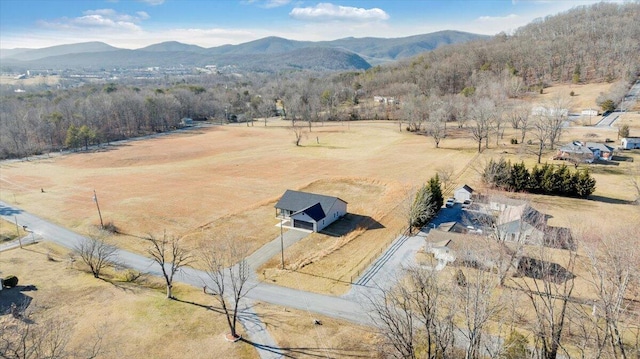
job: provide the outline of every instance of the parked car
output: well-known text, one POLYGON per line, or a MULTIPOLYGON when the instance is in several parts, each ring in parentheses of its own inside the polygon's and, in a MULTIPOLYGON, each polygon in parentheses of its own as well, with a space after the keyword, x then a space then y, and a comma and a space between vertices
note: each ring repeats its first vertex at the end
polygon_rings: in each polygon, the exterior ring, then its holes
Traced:
POLYGON ((455 202, 454 198, 451 198, 447 199, 447 200, 445 204, 446 207, 449 208, 453 207, 453 206, 455 202))
POLYGON ((465 209, 470 207, 472 203, 473 202, 469 199, 465 200, 462 204, 462 208, 466 208, 465 209))

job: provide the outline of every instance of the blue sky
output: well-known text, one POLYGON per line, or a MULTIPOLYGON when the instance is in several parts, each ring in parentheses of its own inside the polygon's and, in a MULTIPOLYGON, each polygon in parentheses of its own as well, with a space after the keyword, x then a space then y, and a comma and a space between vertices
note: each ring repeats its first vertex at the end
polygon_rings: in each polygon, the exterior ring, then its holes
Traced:
POLYGON ((269 36, 277 36, 295 40, 330 40, 347 37, 401 37, 449 29, 492 35, 501 31, 510 32, 534 19, 564 11, 575 6, 593 4, 596 0, 427 0, 387 0, 355 1, 339 0, 319 1, 291 0, 57 0, 0 0, 0 48, 34 48, 89 41, 101 41, 120 48, 138 48, 164 41, 175 41, 207 47, 241 43, 269 36))

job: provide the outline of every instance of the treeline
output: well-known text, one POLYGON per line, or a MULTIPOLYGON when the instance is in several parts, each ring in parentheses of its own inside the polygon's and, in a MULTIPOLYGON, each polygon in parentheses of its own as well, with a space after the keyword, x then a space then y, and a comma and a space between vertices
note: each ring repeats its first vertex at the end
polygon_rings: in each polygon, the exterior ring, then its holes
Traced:
MULTIPOLYGON (((238 117, 249 121, 274 114, 276 101, 283 103, 286 117, 309 122, 350 121, 362 119, 401 120, 405 129, 430 135, 437 147, 446 134, 447 122, 455 121, 460 128, 470 124, 471 137, 478 143, 478 151, 489 146, 489 137, 501 138, 506 123, 521 131, 520 143, 528 136, 538 144, 538 158, 546 144, 552 149, 561 131, 562 115, 552 120, 551 130, 535 132, 536 126, 528 118, 531 112, 524 101, 516 100, 528 91, 537 90, 554 81, 618 81, 613 91, 599 97, 598 102, 609 106, 624 97, 630 80, 639 74, 640 32, 640 2, 620 4, 603 3, 579 8, 534 22, 518 30, 512 35, 498 35, 490 40, 443 47, 406 61, 367 70, 331 74, 305 71, 283 71, 277 74, 204 75, 159 79, 123 79, 118 82, 99 85, 91 84, 69 89, 52 89, 36 93, 1 92, 0 108, 0 158, 19 157, 59 150, 75 144, 73 129, 68 142, 69 129, 86 127, 85 136, 92 143, 101 143, 170 130, 177 127, 183 117, 224 120, 238 117), (375 95, 385 97, 384 102, 372 101, 375 95)), ((560 113, 553 108, 566 108, 566 104, 548 104, 549 113, 560 113)))
POLYGON ((573 172, 565 165, 555 167, 546 163, 541 166, 536 165, 530 172, 523 163, 513 163, 502 158, 496 162, 492 159, 486 164, 483 174, 483 181, 493 187, 508 191, 532 193, 586 198, 594 192, 596 187, 596 181, 592 178, 587 170, 577 170, 573 172))

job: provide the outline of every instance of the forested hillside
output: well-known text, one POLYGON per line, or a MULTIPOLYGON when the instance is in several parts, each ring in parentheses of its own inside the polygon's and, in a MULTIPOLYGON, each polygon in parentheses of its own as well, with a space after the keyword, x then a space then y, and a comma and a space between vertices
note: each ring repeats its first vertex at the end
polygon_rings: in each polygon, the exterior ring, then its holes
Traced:
MULTIPOLYGON (((539 91, 547 84, 558 82, 616 82, 615 92, 602 97, 616 104, 624 94, 630 81, 640 74, 640 2, 621 4, 600 3, 589 7, 580 7, 559 15, 541 19, 517 30, 513 35, 498 35, 490 39, 440 47, 435 50, 404 61, 363 70, 331 74, 307 71, 280 71, 276 73, 253 73, 242 75, 209 75, 169 77, 162 79, 124 79, 114 83, 86 85, 78 88, 54 90, 38 93, 3 92, 0 107, 0 158, 15 157, 132 137, 175 128, 183 117, 224 120, 231 114, 247 119, 275 115, 276 100, 284 103, 287 116, 307 121, 375 119, 402 119, 411 131, 423 132, 433 137, 437 146, 448 121, 457 121, 459 126, 474 124, 473 135, 480 151, 482 142, 488 147, 488 138, 504 130, 504 123, 512 120, 516 127, 528 110, 523 106, 517 106, 518 98, 531 91, 539 91), (391 107, 370 100, 375 96, 393 97, 391 107)), ((330 49, 316 48, 311 51, 299 50, 271 56, 290 69, 297 63, 325 62, 332 66, 347 64, 357 67, 366 65, 359 56, 330 49)), ((259 62, 261 58, 239 55, 249 61, 259 62)), ((552 149, 559 134, 554 133, 549 144, 552 149)), ((127 57, 119 57, 117 61, 126 61, 127 57)))
POLYGON ((412 83, 421 93, 455 94, 470 86, 476 87, 481 78, 492 77, 513 83, 517 91, 524 91, 536 86, 557 82, 593 82, 612 81, 621 79, 630 80, 640 72, 640 3, 621 4, 603 3, 575 8, 565 13, 540 19, 519 29, 512 35, 500 34, 488 41, 478 41, 444 47, 400 63, 369 70, 361 83, 368 90, 398 96, 409 94, 415 88, 406 86, 412 83))

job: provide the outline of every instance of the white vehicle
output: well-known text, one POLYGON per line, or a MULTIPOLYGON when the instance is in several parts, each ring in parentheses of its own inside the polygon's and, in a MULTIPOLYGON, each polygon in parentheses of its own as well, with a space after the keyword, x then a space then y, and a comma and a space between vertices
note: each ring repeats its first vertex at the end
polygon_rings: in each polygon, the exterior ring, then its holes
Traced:
POLYGON ((448 198, 445 204, 446 207, 449 208, 453 207, 453 206, 455 202, 453 198, 449 198, 449 200, 448 198))

